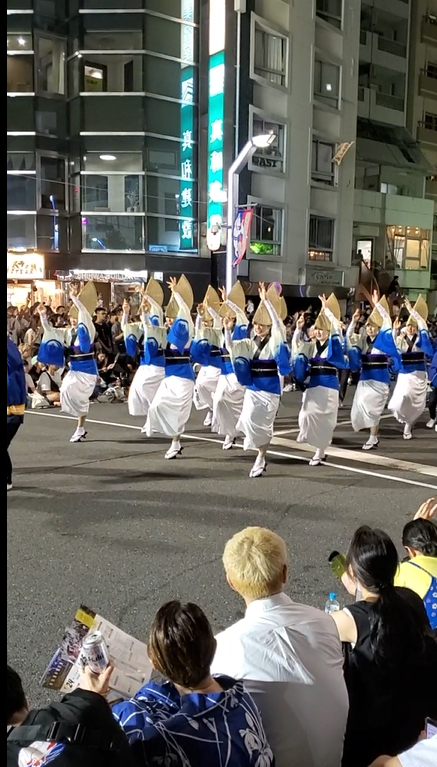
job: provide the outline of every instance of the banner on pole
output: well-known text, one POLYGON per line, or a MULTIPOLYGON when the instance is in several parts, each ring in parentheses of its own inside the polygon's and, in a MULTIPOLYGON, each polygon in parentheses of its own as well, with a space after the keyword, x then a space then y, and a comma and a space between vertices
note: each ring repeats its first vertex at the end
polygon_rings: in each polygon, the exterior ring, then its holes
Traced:
POLYGON ((238 211, 237 215, 234 222, 232 235, 233 237, 233 243, 234 257, 232 265, 234 269, 242 260, 246 252, 250 237, 250 232, 253 215, 253 208, 246 208, 238 211))

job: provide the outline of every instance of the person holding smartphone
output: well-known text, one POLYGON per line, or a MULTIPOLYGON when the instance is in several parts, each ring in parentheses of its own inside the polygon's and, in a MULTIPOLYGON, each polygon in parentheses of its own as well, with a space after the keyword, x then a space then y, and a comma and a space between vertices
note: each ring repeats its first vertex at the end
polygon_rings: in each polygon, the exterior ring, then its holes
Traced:
POLYGON ((386 756, 380 756, 368 767, 434 767, 437 763, 437 723, 431 720, 427 720, 424 736, 411 748, 394 757, 386 756))

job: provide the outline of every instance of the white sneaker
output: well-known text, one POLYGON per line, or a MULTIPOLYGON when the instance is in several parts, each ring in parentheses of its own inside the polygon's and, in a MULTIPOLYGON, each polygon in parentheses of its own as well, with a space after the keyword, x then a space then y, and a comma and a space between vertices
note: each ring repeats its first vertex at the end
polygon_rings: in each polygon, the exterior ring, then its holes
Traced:
POLYGON ((168 460, 174 459, 183 452, 180 443, 181 442, 172 442, 171 446, 170 447, 167 451, 164 457, 168 460))
POLYGON ((435 427, 436 425, 436 420, 434 419, 430 419, 426 424, 426 428, 431 429, 435 427))
POLYGON ((75 431, 70 440, 71 443, 75 443, 83 441, 86 437, 87 433, 83 427, 78 427, 75 431))
POLYGON ((293 391, 293 386, 292 384, 288 384, 284 386, 283 390, 284 394, 285 392, 289 392, 293 391))
POLYGON ((409 440, 412 439, 412 430, 410 425, 409 424, 405 424, 403 433, 403 437, 405 440, 409 440))
POLYGON ((13 489, 13 487, 12 483, 8 483, 7 486, 7 491, 9 491, 13 489))
POLYGON ((367 441, 362 447, 363 450, 368 450, 366 451, 373 449, 377 447, 379 443, 379 440, 377 436, 375 436, 371 435, 367 441))
POLYGON ((147 421, 141 429, 141 433, 140 431, 141 434, 146 434, 147 432, 147 421))
POLYGON ((204 426, 211 426, 212 422, 212 412, 210 411, 208 411, 203 423, 204 426))
POLYGON ((266 470, 266 463, 265 458, 256 457, 257 458, 249 474, 249 478, 256 478, 261 476, 266 470))
POLYGON ((235 438, 229 437, 231 436, 226 436, 224 441, 222 445, 222 449, 225 450, 231 450, 235 443, 235 438))
POLYGON ((325 456, 324 452, 318 449, 314 455, 309 462, 310 467, 311 466, 315 466, 320 465, 325 458, 325 456))

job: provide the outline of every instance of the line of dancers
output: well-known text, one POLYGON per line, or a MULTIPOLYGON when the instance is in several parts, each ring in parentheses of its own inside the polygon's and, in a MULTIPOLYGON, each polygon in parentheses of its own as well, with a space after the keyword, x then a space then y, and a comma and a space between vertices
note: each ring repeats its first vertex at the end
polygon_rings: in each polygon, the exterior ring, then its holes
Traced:
MULTIPOLYGON (((345 335, 342 330, 340 307, 335 296, 320 296, 322 308, 311 331, 306 331, 304 317, 299 318, 290 350, 286 343, 284 320, 287 308, 275 285, 259 287, 260 301, 249 330, 245 309, 245 293, 237 281, 228 296, 223 289, 220 295, 210 286, 197 310, 195 323, 192 318, 193 292, 185 275, 178 280, 172 278, 168 283, 172 297, 163 310, 164 294, 161 285, 151 278, 143 291, 139 322, 131 322, 131 305, 124 301, 122 325, 128 356, 139 356, 139 365, 129 389, 128 406, 130 415, 146 418, 142 431, 146 436, 163 435, 171 440, 164 458, 171 460, 182 454, 181 438, 190 417, 192 405, 206 413, 204 425, 223 438, 222 450, 231 450, 238 435, 244 436, 243 448, 257 453, 249 477, 260 477, 266 469, 266 458, 281 397, 284 377, 292 372, 296 382, 303 392, 297 441, 316 448, 309 465, 316 466, 323 462, 336 425, 339 403, 339 371, 349 369, 360 374, 351 409, 351 421, 354 432, 369 428, 369 437, 363 446, 365 451, 377 448, 379 423, 389 397, 391 371, 397 372, 397 379, 388 407, 404 428, 403 439, 411 439, 413 425, 425 410, 427 389, 427 359, 434 354, 426 323, 428 308, 420 296, 413 307, 406 301, 410 316, 402 333, 396 321, 393 328, 386 299, 373 295, 374 308, 364 328, 357 328, 359 312, 355 313, 345 335)), ((93 344, 95 333, 90 308, 97 298, 93 283, 88 283, 79 296, 77 286, 72 285, 71 294, 77 318, 72 330, 57 329, 48 324, 44 308, 39 308, 44 334, 38 357, 43 363, 64 366, 66 353, 70 361, 70 370, 63 380, 60 393, 62 410, 79 419, 71 442, 79 442, 86 438, 85 422, 90 399, 97 381, 97 369, 93 344)), ((437 383, 435 373, 431 383, 435 390, 437 383)))

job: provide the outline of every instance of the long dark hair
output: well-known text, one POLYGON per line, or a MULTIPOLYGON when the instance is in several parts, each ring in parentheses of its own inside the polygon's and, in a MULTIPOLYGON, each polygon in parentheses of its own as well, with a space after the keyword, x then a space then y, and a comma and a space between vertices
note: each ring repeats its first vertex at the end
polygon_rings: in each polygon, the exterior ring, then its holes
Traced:
POLYGON ((432 521, 422 518, 418 518, 407 523, 404 527, 402 535, 402 545, 420 553, 420 554, 437 558, 437 527, 432 521))
POLYGON ((346 557, 346 566, 351 568, 355 577, 366 590, 376 597, 370 612, 370 641, 374 659, 378 664, 392 665, 423 652, 427 630, 426 616, 423 608, 423 615, 402 596, 402 592, 396 590, 393 584, 398 566, 398 556, 396 548, 392 540, 384 531, 361 525, 354 534, 346 557))

